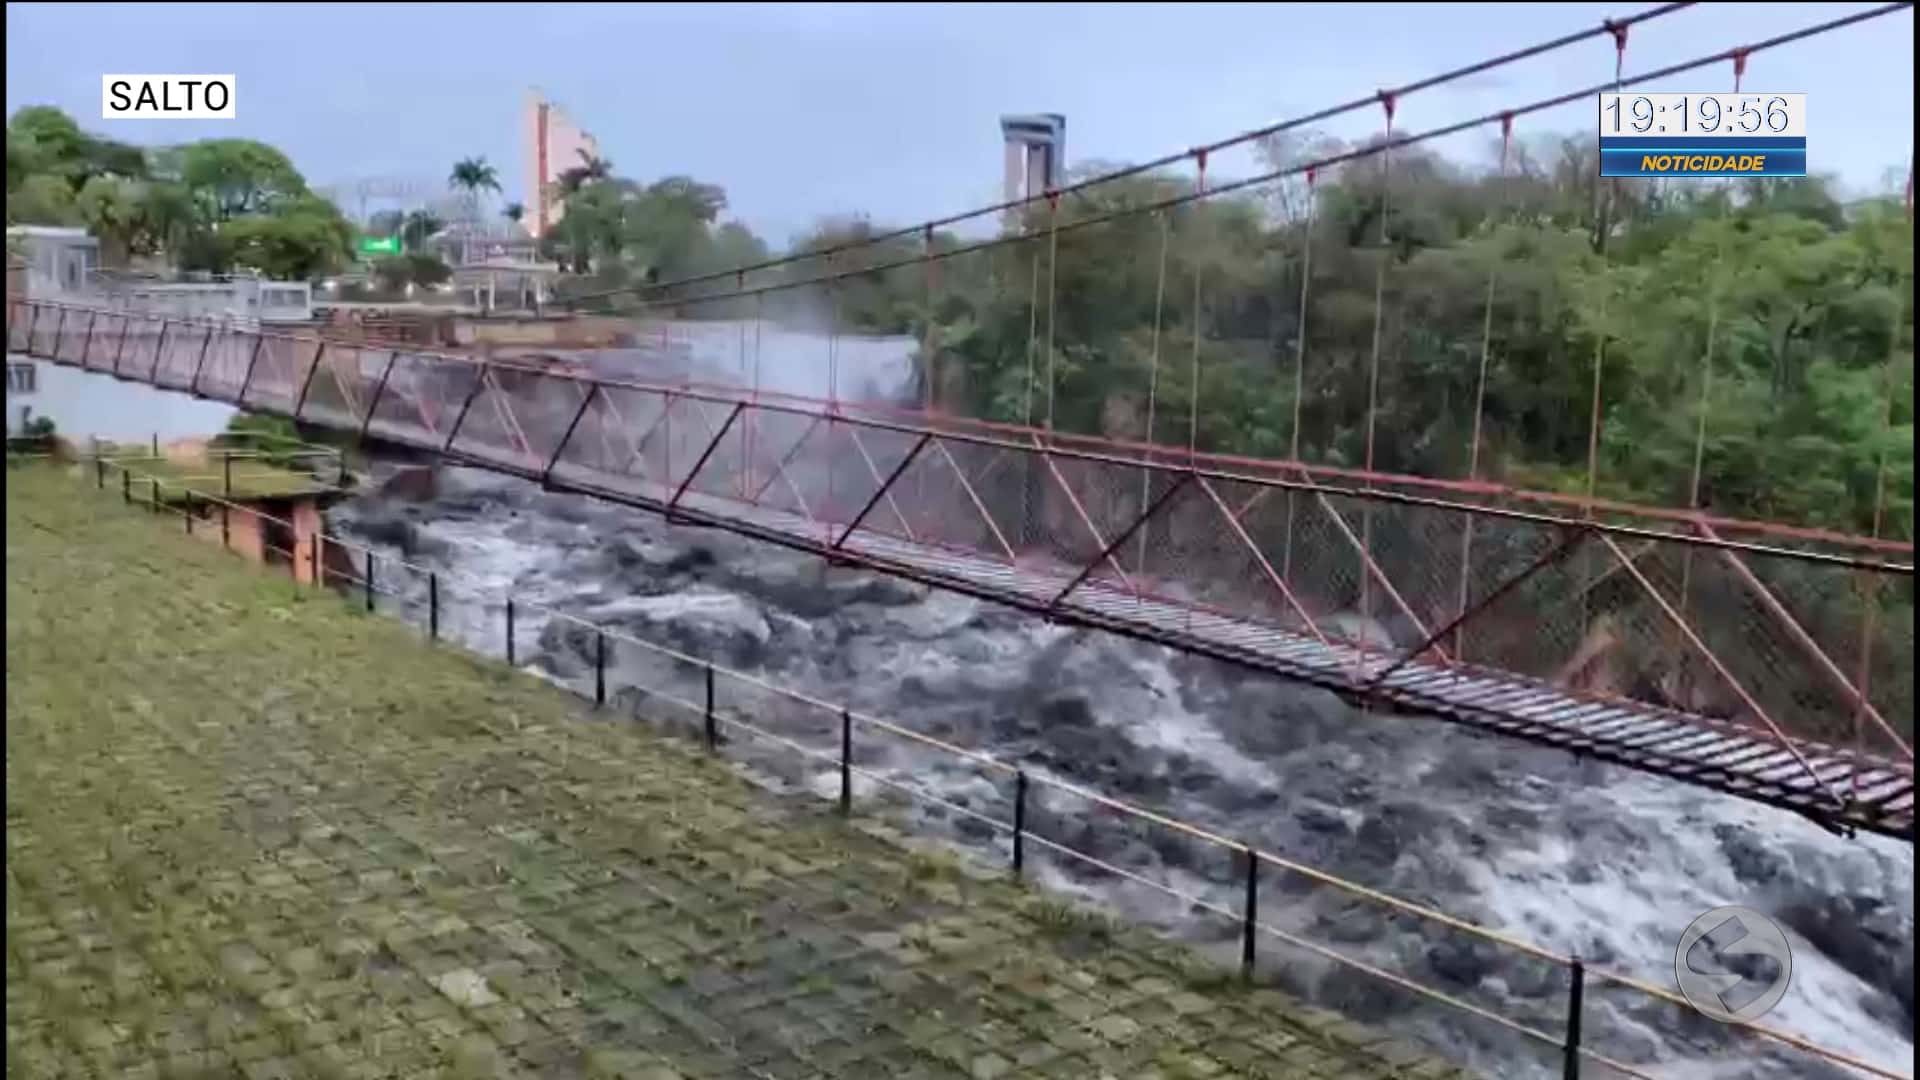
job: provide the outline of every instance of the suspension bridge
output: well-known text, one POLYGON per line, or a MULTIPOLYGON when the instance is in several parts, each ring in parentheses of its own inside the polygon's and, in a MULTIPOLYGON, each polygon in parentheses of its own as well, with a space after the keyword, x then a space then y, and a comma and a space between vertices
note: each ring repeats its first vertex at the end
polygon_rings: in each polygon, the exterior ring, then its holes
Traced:
MULTIPOLYGON (((1756 53, 1908 8, 1895 3, 1635 76, 1623 71, 1629 28, 1688 5, 1674 4, 1027 200, 989 206, 838 247, 622 293, 650 326, 735 341, 742 378, 656 380, 180 319, 65 299, 8 298, 8 348, 56 363, 223 402, 651 511, 1020 608, 1056 622, 1105 630, 1327 688, 1360 705, 1434 717, 1797 811, 1833 829, 1913 837, 1911 542, 1710 513, 1699 506, 1646 506, 1598 497, 1594 484, 1603 366, 1596 354, 1586 493, 1528 490, 1482 476, 1478 399, 1467 475, 1443 479, 1375 469, 1379 325, 1389 261, 1380 259, 1363 465, 1355 468, 1303 461, 1297 443, 1285 460, 1237 456, 1180 444, 1070 431, 1031 416, 1056 386, 1053 307, 1035 270, 1026 375, 1027 424, 982 420, 936 408, 932 329, 919 349, 921 405, 768 393, 759 381, 758 316, 766 298, 799 292, 832 302, 839 287, 886 273, 922 274, 931 298, 941 269, 964 257, 1047 247, 1050 281, 1060 237, 1372 158, 1445 135, 1489 126, 1510 137, 1516 119, 1618 87, 1730 62, 1737 82, 1756 53), (1412 93, 1600 36, 1616 43, 1614 77, 1588 88, 1414 134, 1394 132, 1395 104, 1412 93), (1378 142, 1242 181, 1207 185, 1209 155, 1356 108, 1382 108, 1387 128, 1378 142), (1193 190, 1099 214, 1062 218, 1062 198, 1183 161, 1199 171, 1193 190), (1038 211, 1039 227, 940 248, 935 229, 1015 211, 1038 211), (895 262, 857 257, 917 237, 926 250, 895 262), (822 273, 793 278, 794 264, 821 265, 822 273)), ((1203 374, 1197 321, 1185 408, 1198 411, 1203 374)), ((1155 306, 1154 385, 1159 386, 1160 311, 1155 306)))

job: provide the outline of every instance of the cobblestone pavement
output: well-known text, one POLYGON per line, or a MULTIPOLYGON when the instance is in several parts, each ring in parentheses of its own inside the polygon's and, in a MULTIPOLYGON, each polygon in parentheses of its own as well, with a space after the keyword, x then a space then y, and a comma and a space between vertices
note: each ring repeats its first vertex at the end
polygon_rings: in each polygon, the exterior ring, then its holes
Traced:
POLYGON ((414 632, 250 567, 47 468, 27 468, 7 476, 7 1065, 12 1076, 667 1077, 1203 1076, 1362 1077, 1442 1075, 1439 1067, 1334 1016, 1202 968, 1177 947, 1046 901, 1032 890, 902 846, 876 821, 841 818, 755 787, 691 742, 597 719, 573 697, 495 665, 421 643, 414 632))

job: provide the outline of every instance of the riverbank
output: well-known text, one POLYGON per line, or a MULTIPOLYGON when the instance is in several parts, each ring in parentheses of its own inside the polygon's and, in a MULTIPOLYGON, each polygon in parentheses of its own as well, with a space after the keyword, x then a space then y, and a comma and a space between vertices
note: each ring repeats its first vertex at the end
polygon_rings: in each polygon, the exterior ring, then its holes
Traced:
MULTIPOLYGON (((486 655, 502 654, 503 597, 519 598, 518 662, 589 696, 594 682, 594 634, 537 612, 542 605, 766 679, 1207 827, 1349 879, 1661 986, 1672 985, 1674 943, 1697 914, 1729 902, 1756 907, 1784 925, 1795 947, 1794 989, 1766 1020, 1826 1045, 1903 1069, 1912 1041, 1912 848, 1894 841, 1841 839, 1785 812, 1416 718, 1362 713, 1323 693, 1102 634, 1070 631, 1003 609, 740 540, 477 471, 447 470, 435 494, 414 499, 368 492, 331 513, 341 533, 463 584, 457 601, 442 593, 441 632, 486 655)), ((1277 875, 1262 882, 1262 920, 1549 1032, 1564 1023, 1565 976, 1524 956, 1388 914, 1339 890, 1277 875)), ((1644 996, 1589 990, 1585 1032, 1597 1051, 1678 1076, 1800 1077, 1841 1074, 1644 996)), ((1415 999, 1299 950, 1275 948, 1270 971, 1294 993, 1363 1017, 1389 1018, 1488 1072, 1517 1077, 1558 1075, 1555 1055, 1488 1022, 1415 999)), ((1230 909, 1241 901, 1236 866, 1162 831, 1129 828, 1076 799, 1041 804, 1028 827, 1121 868, 1230 909)), ((863 745, 862 767, 887 780, 918 785, 961 808, 912 807, 920 827, 997 861, 1005 842, 967 814, 1008 818, 1006 794, 963 763, 903 745, 863 745)), ((1065 860, 1037 871, 1048 886, 1230 955, 1236 928, 1110 873, 1065 860)), ((698 700, 697 673, 615 645, 606 656, 610 704, 647 718, 652 694, 698 700)), ((831 752, 836 731, 819 712, 765 710, 763 721, 784 737, 831 752)), ((831 791, 830 767, 807 768, 783 751, 753 760, 793 786, 831 791)), ((382 609, 425 625, 425 573, 381 578, 398 593, 382 609)))
POLYGON ((1269 989, 1246 989, 1169 944, 906 846, 870 817, 853 824, 762 790, 689 743, 587 712, 573 696, 489 662, 423 644, 408 628, 246 566, 47 466, 10 472, 7 487, 8 1066, 31 1076, 187 1072, 343 1076, 1193 1076, 1238 1075, 1387 1077, 1414 1057, 1378 1035, 1269 989))

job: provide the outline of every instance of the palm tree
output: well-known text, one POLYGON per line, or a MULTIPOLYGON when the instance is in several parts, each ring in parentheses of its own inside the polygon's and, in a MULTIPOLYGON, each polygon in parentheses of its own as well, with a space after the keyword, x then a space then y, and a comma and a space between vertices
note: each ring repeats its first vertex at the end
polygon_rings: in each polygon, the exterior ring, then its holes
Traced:
POLYGON ((471 199, 477 200, 483 190, 501 191, 496 169, 485 161, 484 157, 462 159, 455 164, 449 177, 449 186, 465 191, 471 199))
POLYGON ((508 220, 517 224, 521 222, 525 213, 525 206, 519 202, 509 202, 502 211, 502 216, 508 220))
POLYGON ((577 151, 582 161, 581 165, 564 170, 557 178, 562 196, 571 195, 587 184, 608 179, 612 174, 613 163, 607 159, 599 157, 583 149, 577 151))

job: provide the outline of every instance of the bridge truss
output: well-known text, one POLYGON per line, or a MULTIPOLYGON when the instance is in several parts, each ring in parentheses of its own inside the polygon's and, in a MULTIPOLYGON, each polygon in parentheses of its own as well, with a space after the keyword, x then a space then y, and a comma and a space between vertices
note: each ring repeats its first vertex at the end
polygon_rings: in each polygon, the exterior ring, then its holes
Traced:
POLYGON ((1061 623, 1107 630, 1324 687, 1360 704, 1432 716, 1795 810, 1838 830, 1860 829, 1911 839, 1913 816, 1911 647, 1912 567, 1901 544, 1601 503, 1579 518, 1555 512, 1554 496, 1202 454, 1161 446, 1114 446, 1050 432, 864 405, 597 377, 530 366, 22 299, 8 303, 9 350, 372 439, 820 555, 1020 608, 1061 623))

